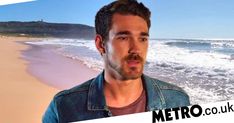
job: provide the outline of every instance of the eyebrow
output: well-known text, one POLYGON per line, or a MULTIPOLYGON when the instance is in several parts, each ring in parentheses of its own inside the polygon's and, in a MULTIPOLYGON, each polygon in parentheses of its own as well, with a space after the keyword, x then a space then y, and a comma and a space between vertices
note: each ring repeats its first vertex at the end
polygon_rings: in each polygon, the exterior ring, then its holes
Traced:
MULTIPOLYGON (((130 35, 132 33, 129 31, 119 31, 121 32, 117 32, 116 35, 130 35)), ((140 35, 143 36, 149 36, 149 33, 147 32, 141 32, 140 35)))
POLYGON ((149 33, 145 32, 141 32, 140 35, 143 36, 149 36, 149 33))
POLYGON ((128 35, 132 34, 128 31, 119 31, 121 32, 117 32, 116 35, 128 35))

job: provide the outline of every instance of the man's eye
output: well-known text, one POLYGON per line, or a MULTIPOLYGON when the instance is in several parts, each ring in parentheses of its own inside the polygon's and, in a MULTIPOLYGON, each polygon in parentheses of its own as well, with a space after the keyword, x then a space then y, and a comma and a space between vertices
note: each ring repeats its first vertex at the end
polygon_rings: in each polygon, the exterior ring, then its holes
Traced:
POLYGON ((148 41, 148 38, 140 38, 140 41, 144 42, 148 41))
POLYGON ((116 39, 121 40, 128 40, 128 37, 119 37, 116 39))

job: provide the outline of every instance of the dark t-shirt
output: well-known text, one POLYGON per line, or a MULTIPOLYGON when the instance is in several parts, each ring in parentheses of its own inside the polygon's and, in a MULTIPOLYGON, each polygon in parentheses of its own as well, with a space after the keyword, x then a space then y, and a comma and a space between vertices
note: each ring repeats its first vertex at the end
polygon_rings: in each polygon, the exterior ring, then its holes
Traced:
POLYGON ((143 90, 140 96, 137 100, 130 104, 126 106, 118 108, 113 107, 109 107, 109 109, 111 112, 113 116, 123 115, 136 113, 145 112, 146 110, 146 95, 145 90, 143 90))

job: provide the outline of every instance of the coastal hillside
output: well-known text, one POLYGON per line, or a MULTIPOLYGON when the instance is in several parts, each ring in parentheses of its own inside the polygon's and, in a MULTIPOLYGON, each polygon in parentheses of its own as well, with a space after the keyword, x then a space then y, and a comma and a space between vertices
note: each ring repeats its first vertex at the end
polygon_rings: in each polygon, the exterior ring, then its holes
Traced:
POLYGON ((76 24, 56 23, 50 23, 41 21, 23 22, 15 21, 12 21, 8 22, 0 22, 0 34, 9 35, 28 36, 47 37, 66 38, 76 38, 89 39, 93 39, 95 32, 94 27, 89 26, 80 24, 76 24))

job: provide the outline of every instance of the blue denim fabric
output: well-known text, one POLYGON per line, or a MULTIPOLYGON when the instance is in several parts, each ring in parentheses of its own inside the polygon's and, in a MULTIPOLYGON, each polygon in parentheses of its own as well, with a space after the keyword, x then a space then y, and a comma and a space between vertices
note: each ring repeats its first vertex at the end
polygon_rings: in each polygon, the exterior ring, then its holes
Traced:
MULTIPOLYGON (((112 115, 107 106, 106 103, 103 90, 104 72, 103 72, 95 78, 88 81, 80 85, 68 90, 63 91, 57 94, 52 101, 49 106, 43 117, 43 123, 64 123, 84 120, 100 118, 108 117, 112 116, 112 115)), ((149 77, 145 75, 142 75, 142 78, 146 92, 147 98, 147 107, 146 107, 148 111, 163 109, 177 107, 186 106, 190 105, 189 96, 180 88, 174 85, 149 77)))

